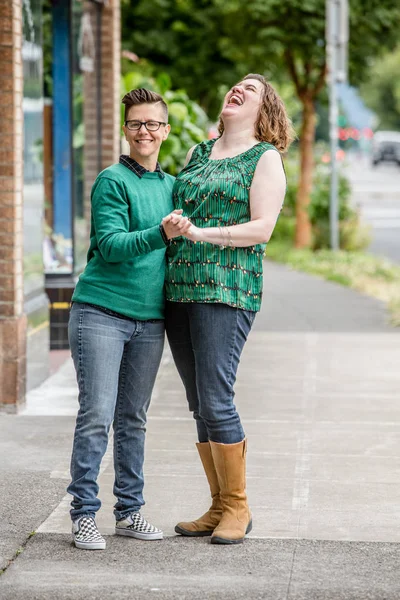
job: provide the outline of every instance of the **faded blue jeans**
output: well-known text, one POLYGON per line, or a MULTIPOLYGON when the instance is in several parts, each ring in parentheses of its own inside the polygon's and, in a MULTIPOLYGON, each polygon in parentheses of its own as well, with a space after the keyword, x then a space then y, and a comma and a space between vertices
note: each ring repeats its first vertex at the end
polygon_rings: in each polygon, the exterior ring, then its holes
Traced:
POLYGON ((77 417, 71 462, 71 482, 67 490, 73 497, 71 515, 73 520, 82 515, 94 515, 100 507, 97 479, 101 462, 107 447, 109 430, 112 423, 114 430, 114 465, 115 473, 114 494, 117 498, 114 513, 117 520, 124 518, 133 511, 138 511, 144 503, 143 494, 143 468, 146 425, 146 415, 163 350, 164 340, 164 321, 135 321, 111 316, 87 304, 73 303, 69 323, 69 342, 76 371, 79 390, 79 409, 77 417))
POLYGON ((254 320, 256 313, 221 304, 166 302, 166 328, 169 343, 177 369, 184 385, 189 406, 196 421, 199 442, 213 441, 218 443, 231 444, 242 441, 245 436, 238 413, 234 404, 234 387, 241 354, 254 320))

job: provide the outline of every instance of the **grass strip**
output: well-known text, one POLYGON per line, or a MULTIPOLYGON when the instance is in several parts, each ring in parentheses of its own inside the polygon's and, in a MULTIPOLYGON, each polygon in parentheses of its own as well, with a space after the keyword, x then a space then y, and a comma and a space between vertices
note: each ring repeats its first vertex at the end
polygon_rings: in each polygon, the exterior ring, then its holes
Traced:
POLYGON ((386 305, 389 312, 390 323, 396 327, 400 327, 400 266, 396 265, 386 258, 378 257, 362 252, 333 251, 326 249, 315 251, 304 249, 295 249, 289 242, 279 240, 269 242, 265 256, 272 261, 286 264, 296 270, 303 271, 351 288, 366 295, 383 301, 386 305))

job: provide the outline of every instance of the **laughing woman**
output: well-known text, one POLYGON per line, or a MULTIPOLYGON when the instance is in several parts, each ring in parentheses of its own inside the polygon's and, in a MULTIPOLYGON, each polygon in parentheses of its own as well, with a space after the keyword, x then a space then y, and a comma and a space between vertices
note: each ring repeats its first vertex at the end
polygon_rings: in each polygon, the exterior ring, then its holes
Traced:
POLYGON ((234 385, 241 354, 255 317, 261 306, 263 278, 263 254, 283 204, 286 182, 280 153, 285 152, 292 140, 292 128, 283 103, 273 88, 262 76, 251 74, 234 86, 226 95, 220 117, 220 137, 200 144, 189 151, 186 165, 175 181, 173 194, 175 209, 182 209, 192 224, 186 236, 173 240, 168 252, 166 327, 171 350, 179 373, 185 387, 189 407, 196 421, 199 442, 197 448, 210 486, 212 505, 205 515, 194 521, 178 523, 176 532, 186 536, 211 536, 211 543, 234 544, 241 542, 253 526, 245 489, 246 438, 234 401, 234 385))

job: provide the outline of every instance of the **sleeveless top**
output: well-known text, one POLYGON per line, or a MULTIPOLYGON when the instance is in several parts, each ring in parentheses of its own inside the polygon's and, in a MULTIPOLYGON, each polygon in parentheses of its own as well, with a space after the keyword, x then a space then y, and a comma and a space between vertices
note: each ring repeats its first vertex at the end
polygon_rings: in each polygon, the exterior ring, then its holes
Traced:
MULTIPOLYGON (((263 281, 263 257, 266 244, 260 244, 247 247, 222 247, 206 242, 193 242, 183 237, 172 239, 167 252, 166 298, 170 301, 181 302, 222 303, 245 310, 258 311, 261 305, 263 281)), ((260 142, 248 150, 232 158, 216 159, 208 159, 216 139, 200 143, 194 150, 190 161, 177 177, 173 189, 173 201, 176 209, 183 209, 183 215, 188 217, 196 227, 221 227, 242 224, 251 220, 250 209, 250 188, 258 161, 264 152, 270 150, 278 151, 274 146, 266 142, 260 142)))

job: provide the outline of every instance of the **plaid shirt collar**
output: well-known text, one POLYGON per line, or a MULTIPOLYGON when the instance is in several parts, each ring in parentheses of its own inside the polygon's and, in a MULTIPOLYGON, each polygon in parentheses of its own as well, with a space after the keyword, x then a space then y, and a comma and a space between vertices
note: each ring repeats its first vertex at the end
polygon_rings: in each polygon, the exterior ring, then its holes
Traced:
MULTIPOLYGON (((119 163, 123 165, 132 171, 140 178, 146 173, 150 171, 145 168, 136 161, 127 155, 120 155, 119 163)), ((165 175, 159 163, 157 161, 155 172, 158 173, 160 178, 163 179, 165 175)))

